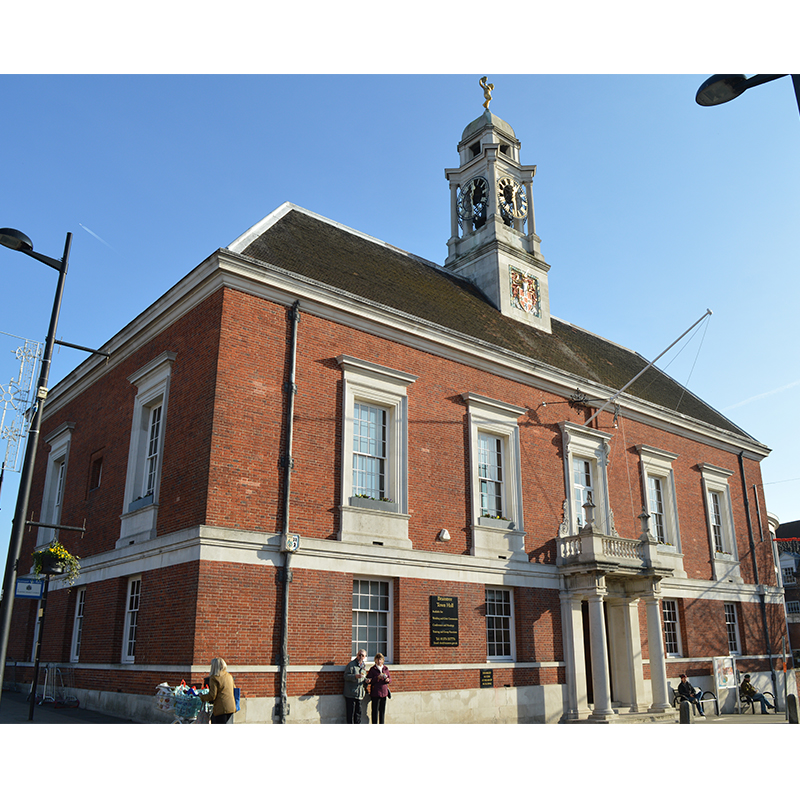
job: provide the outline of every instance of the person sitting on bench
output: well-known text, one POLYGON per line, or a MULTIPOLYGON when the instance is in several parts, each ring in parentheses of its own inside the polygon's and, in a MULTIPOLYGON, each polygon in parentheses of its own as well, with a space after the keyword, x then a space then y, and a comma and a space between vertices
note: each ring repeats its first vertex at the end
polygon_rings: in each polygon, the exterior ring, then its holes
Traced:
POLYGON ((760 701, 761 705, 761 713, 764 714, 768 713, 767 709, 774 709, 773 705, 769 703, 765 696, 757 691, 754 686, 750 683, 750 674, 746 674, 740 688, 740 694, 749 697, 753 702, 760 701))
POLYGON ((700 699, 702 693, 700 689, 695 690, 693 686, 689 683, 685 674, 680 674, 680 683, 677 688, 677 692, 681 696, 681 700, 687 700, 696 706, 701 716, 705 716, 700 699))

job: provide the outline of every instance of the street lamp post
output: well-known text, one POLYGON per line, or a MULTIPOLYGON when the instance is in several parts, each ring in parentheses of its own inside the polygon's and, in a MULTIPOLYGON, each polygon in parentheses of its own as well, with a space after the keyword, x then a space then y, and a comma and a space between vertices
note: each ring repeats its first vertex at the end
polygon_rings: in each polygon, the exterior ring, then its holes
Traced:
MULTIPOLYGON (((748 89, 786 76, 782 74, 755 75, 748 79, 744 74, 718 74, 710 77, 700 86, 696 94, 696 102, 702 106, 713 106, 728 102, 737 97, 748 89)), ((800 75, 791 75, 799 111, 800 109, 800 75)))
POLYGON ((46 399, 49 374, 64 286, 67 273, 72 233, 67 233, 62 259, 56 259, 34 252, 31 240, 24 234, 11 228, 1 228, 0 233, 0 244, 23 253, 55 269, 59 275, 43 356, 35 401, 35 409, 28 437, 19 488, 3 583, 3 594, 0 606, 0 689, 4 677, 15 588, 19 561, 27 516, 36 453, 38 445, 41 422, 46 399))
MULTIPOLYGON (((755 75, 748 79, 745 75, 725 75, 721 74, 712 76, 702 83, 696 94, 696 101, 699 105, 708 106, 718 105, 736 98, 749 88, 786 76, 782 74, 755 75)), ((743 456, 739 453, 739 463, 744 491, 743 495, 755 581, 758 587, 762 618, 763 633, 774 691, 776 686, 776 678, 772 659, 763 586, 759 582, 754 540, 751 522, 747 489, 744 475, 743 456)), ((800 74, 791 75, 798 107, 800 111, 800 74)))

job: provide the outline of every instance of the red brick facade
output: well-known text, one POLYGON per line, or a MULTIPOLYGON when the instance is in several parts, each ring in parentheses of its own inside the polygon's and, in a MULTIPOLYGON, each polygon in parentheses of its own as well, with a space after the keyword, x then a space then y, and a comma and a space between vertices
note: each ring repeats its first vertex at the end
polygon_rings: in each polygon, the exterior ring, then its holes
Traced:
MULTIPOLYGON (((368 577, 391 583, 391 666, 396 694, 480 690, 480 666, 495 668, 495 687, 557 687, 568 682, 557 560, 566 489, 561 422, 584 423, 593 409, 566 403, 564 394, 413 345, 410 337, 384 335, 300 308, 297 349, 290 529, 302 537, 290 586, 288 695, 293 698, 335 696, 342 692, 341 667, 351 658, 353 578, 362 575, 358 553, 363 551, 368 577), (353 547, 337 562, 341 516, 343 383, 338 358, 341 354, 416 376, 407 390, 408 537, 414 562, 400 550, 387 553, 381 578, 379 548, 353 547), (476 562, 472 576, 471 476, 465 391, 527 409, 518 421, 526 558, 521 565, 476 562), (487 659, 486 586, 509 589, 513 598, 514 654, 508 666, 487 659), (459 602, 459 647, 431 647, 428 598, 435 595, 456 596, 459 602)), ((30 512, 39 515, 48 463, 47 435, 67 421, 73 424, 60 523, 87 528, 85 533, 62 531, 60 541, 83 560, 83 574, 73 589, 54 587, 49 596, 41 660, 75 666, 76 688, 151 697, 158 682, 200 681, 212 657, 224 656, 246 698, 274 699, 279 693, 282 579, 281 556, 269 539, 281 533, 291 326, 286 303, 230 287, 218 289, 168 323, 142 328, 131 347, 55 392, 46 414, 30 512), (163 442, 156 539, 132 544, 119 539, 136 389, 128 377, 166 351, 174 354, 163 442), (121 664, 128 580, 139 574, 142 580, 134 662, 121 664), (70 662, 76 595, 86 591, 79 661, 70 662), (100 486, 91 489, 92 464, 102 457, 100 486)), ((753 584, 776 586, 770 536, 746 510, 738 454, 723 435, 683 436, 677 425, 649 424, 636 414, 615 416, 610 408, 592 426, 611 435, 607 486, 620 537, 639 540, 639 514, 645 505, 637 444, 677 454, 673 466, 685 579, 668 597, 677 597, 683 656, 667 662, 667 676, 712 674, 711 657, 729 654, 722 600, 706 598, 714 578, 700 463, 730 470, 729 489, 743 593, 736 598, 743 670, 769 672, 768 654, 779 653, 784 625, 782 605, 766 603, 767 632, 753 584)), ((9 650, 18 680, 30 680, 35 603, 18 600, 9 650)), ((758 459, 745 454, 745 487, 759 486, 757 502, 765 509, 758 459)), ((645 681, 650 679, 647 619, 643 602, 638 610, 645 681)), ((37 531, 26 534, 20 575, 30 573, 37 531)))

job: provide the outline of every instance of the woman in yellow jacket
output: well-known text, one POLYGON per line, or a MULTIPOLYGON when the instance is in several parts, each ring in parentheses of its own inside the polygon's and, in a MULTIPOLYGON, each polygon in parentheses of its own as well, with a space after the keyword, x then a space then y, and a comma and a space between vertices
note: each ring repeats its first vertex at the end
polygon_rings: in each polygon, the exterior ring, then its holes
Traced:
POLYGON ((215 657, 211 663, 208 685, 209 691, 205 698, 206 702, 213 703, 211 719, 211 724, 232 724, 235 710, 236 710, 234 694, 234 680, 228 671, 226 662, 221 657, 215 657))

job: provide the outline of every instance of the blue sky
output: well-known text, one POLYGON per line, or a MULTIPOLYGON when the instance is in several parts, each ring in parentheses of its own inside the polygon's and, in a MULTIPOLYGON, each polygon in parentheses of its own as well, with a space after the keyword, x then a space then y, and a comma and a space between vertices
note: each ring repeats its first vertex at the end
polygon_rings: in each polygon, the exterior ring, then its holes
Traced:
MULTIPOLYGON (((449 191, 443 170, 458 166, 456 145, 465 126, 482 113, 481 71, 462 75, 2 75, 0 90, 17 98, 15 112, 0 125, 0 145, 6 154, 0 194, 0 225, 27 232, 38 251, 59 257, 67 230, 73 233, 72 254, 58 333, 59 339, 97 348, 217 248, 225 246, 286 200, 441 264, 449 232, 449 191)), ((768 508, 786 522, 800 517, 799 435, 792 420, 800 392, 795 324, 799 286, 796 223, 800 207, 800 116, 789 77, 755 88, 727 105, 702 109, 693 98, 706 75, 490 75, 495 88, 490 110, 511 124, 522 143, 522 163, 538 165, 534 188, 537 228, 548 264, 552 314, 653 358, 711 307, 714 314, 659 362, 661 367, 774 451, 762 464, 768 508)), ((4 248, 0 253, 0 385, 16 374, 14 336, 44 339, 56 280, 54 270, 4 248)), ((18 475, 7 473, 0 498, 0 551, 6 556, 18 475)), ((62 347, 54 356, 51 386, 82 361, 83 354, 62 347)))

